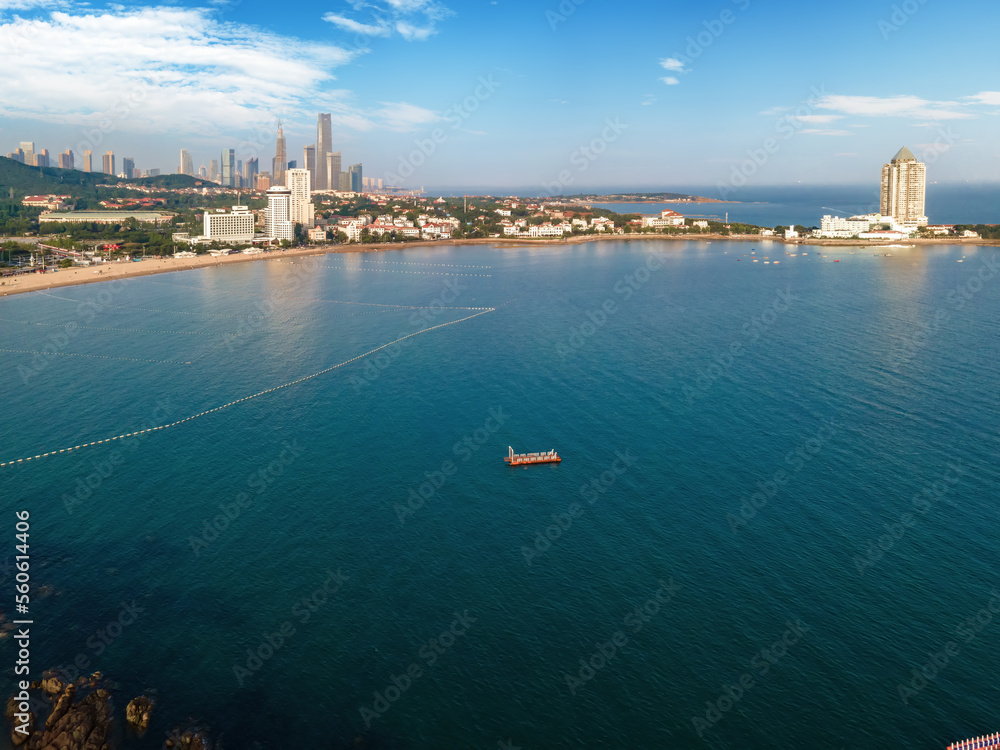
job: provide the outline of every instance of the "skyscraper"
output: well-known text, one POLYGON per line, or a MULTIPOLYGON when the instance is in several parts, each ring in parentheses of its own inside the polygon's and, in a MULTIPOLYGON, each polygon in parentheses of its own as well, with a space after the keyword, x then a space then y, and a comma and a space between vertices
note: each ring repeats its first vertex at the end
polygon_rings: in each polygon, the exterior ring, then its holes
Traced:
POLYGON ((33 166, 35 165, 35 153, 34 155, 35 147, 34 142, 20 142, 19 146, 24 155, 24 159, 23 163, 26 165, 33 166))
POLYGON ((327 181, 328 189, 332 190, 336 190, 340 189, 340 177, 342 170, 341 151, 326 154, 325 169, 327 176, 327 181))
POLYGON ((304 146, 303 153, 303 167, 309 171, 312 186, 316 184, 316 150, 315 145, 304 146))
POLYGON ((268 238, 276 240, 294 240, 294 225, 290 218, 291 191, 287 188, 282 186, 275 186, 267 190, 268 205, 265 209, 265 233, 268 238))
POLYGON ((308 170, 296 168, 288 170, 286 174, 287 186, 290 192, 290 222, 302 224, 304 228, 309 229, 314 226, 314 207, 311 197, 311 178, 308 170))
POLYGON ((83 172, 92 172, 92 150, 85 150, 83 160, 83 172))
POLYGON ((134 159, 129 157, 123 157, 122 162, 122 172, 126 179, 133 179, 135 168, 134 163, 134 159))
POLYGON ((330 113, 320 113, 318 117, 317 130, 317 137, 315 147, 315 155, 317 168, 316 179, 314 186, 314 190, 321 190, 336 189, 336 183, 331 183, 325 169, 327 162, 327 156, 332 150, 332 140, 331 117, 330 113))
POLYGON ((113 151, 109 151, 104 154, 102 159, 103 173, 110 175, 115 175, 115 157, 113 151))
POLYGON ((223 149, 221 153, 221 186, 231 188, 236 187, 236 162, 234 149, 223 149))
POLYGON ((243 182, 246 187, 251 188, 255 188, 256 177, 259 172, 259 162, 257 157, 247 160, 244 165, 243 175, 244 179, 243 182))
POLYGON ((287 160, 286 143, 280 121, 279 122, 276 143, 276 148, 274 160, 272 167, 273 183, 278 186, 284 185, 285 176, 285 172, 287 168, 287 160))
POLYGON ((218 160, 211 160, 210 162, 208 178, 214 182, 219 182, 219 164, 218 160))
POLYGON ((194 176, 193 161, 190 152, 186 149, 180 149, 180 162, 178 170, 179 174, 194 176))
POLYGON ((885 164, 882 169, 880 213, 884 216, 891 216, 902 226, 926 226, 928 222, 925 211, 926 164, 918 161, 905 145, 898 151, 889 164, 885 164))
POLYGON ((348 170, 350 190, 359 193, 363 192, 363 185, 362 164, 358 163, 350 166, 348 170))
POLYGON ((44 167, 50 166, 49 158, 49 154, 47 149, 41 149, 35 156, 35 166, 44 167))
POLYGON ((59 155, 59 167, 63 169, 74 169, 74 152, 68 148, 65 152, 59 155))

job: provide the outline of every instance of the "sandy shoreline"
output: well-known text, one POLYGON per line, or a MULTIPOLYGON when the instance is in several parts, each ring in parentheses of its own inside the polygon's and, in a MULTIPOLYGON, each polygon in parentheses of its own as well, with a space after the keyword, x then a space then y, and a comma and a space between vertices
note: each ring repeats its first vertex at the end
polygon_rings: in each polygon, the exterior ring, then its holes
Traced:
POLYGON ((843 240, 762 238, 758 235, 734 235, 726 236, 709 234, 693 236, 644 234, 644 235, 581 236, 559 239, 493 238, 450 240, 433 240, 403 243, 382 243, 367 245, 342 245, 312 246, 295 250, 274 251, 255 255, 201 256, 194 258, 176 258, 149 259, 139 262, 108 263, 98 267, 77 267, 44 274, 28 274, 3 279, 0 283, 0 296, 4 296, 63 287, 222 265, 337 253, 364 253, 420 247, 447 245, 506 245, 522 247, 580 244, 589 242, 615 240, 733 241, 760 242, 777 242, 787 245, 845 246, 912 245, 1000 245, 1000 241, 994 240, 947 238, 867 241, 843 240))

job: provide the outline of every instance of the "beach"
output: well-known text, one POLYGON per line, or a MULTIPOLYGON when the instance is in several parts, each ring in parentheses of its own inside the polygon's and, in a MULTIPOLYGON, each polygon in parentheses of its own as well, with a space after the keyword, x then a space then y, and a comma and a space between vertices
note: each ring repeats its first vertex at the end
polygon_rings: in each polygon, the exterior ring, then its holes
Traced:
POLYGON ((561 239, 487 238, 448 240, 431 240, 415 242, 312 246, 291 250, 278 250, 256 254, 220 256, 205 255, 192 258, 151 258, 136 262, 109 262, 96 267, 77 267, 4 278, 0 283, 0 297, 61 287, 101 282, 118 279, 189 270, 212 266, 259 261, 279 262, 283 259, 335 253, 364 253, 439 245, 485 245, 538 246, 576 244, 606 240, 740 241, 761 242, 777 242, 788 245, 849 246, 867 247, 902 243, 909 245, 1000 245, 998 240, 948 238, 861 241, 857 240, 799 238, 788 240, 778 237, 761 237, 757 235, 671 235, 649 234, 617 235, 583 235, 561 239))

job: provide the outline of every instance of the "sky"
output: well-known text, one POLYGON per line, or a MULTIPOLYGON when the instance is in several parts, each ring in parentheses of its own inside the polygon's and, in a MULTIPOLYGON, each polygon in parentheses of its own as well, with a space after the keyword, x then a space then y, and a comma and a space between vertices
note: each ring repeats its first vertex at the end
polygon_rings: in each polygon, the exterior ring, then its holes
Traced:
POLYGON ((929 182, 1000 182, 1000 48, 995 39, 1000 7, 988 2, 917 0, 890 2, 793 3, 786 0, 724 0, 690 3, 589 0, 303 0, 293 3, 221 0, 205 5, 176 2, 124 4, 72 0, 0 0, 0 48, 6 51, 0 88, 0 154, 29 140, 53 154, 68 149, 133 157, 138 168, 176 172, 181 147, 191 150, 197 168, 232 147, 240 160, 259 156, 262 171, 270 168, 278 120, 283 123, 290 159, 302 160, 302 147, 315 143, 317 113, 332 113, 334 145, 346 165, 363 162, 365 175, 397 185, 438 190, 536 190, 537 194, 564 195, 593 190, 676 190, 696 185, 713 198, 749 186, 876 183, 882 166, 904 145, 928 165, 929 182))

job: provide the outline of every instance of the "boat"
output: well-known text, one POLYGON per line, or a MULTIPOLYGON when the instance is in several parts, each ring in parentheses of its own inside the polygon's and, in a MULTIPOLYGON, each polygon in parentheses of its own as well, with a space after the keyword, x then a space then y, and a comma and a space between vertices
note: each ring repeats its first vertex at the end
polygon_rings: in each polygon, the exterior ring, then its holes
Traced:
POLYGON ((508 457, 504 457, 504 461, 513 466, 534 464, 555 463, 561 463, 561 459, 554 449, 543 453, 535 453, 515 454, 512 447, 510 445, 508 457))

